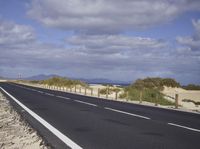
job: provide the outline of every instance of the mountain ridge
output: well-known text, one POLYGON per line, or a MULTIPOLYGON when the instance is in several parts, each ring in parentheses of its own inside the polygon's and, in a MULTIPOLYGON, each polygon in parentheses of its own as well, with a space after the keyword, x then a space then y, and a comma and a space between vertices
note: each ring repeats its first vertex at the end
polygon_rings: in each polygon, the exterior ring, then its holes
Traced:
MULTIPOLYGON (((94 78, 90 79, 84 78, 67 77, 65 78, 67 78, 75 80, 79 80, 90 84, 119 84, 126 85, 130 84, 130 82, 122 81, 108 79, 102 78, 94 78)), ((47 75, 43 74, 39 74, 39 75, 30 76, 30 77, 23 78, 21 79, 28 80, 43 80, 48 79, 54 77, 64 77, 66 76, 61 76, 54 74, 47 75)))

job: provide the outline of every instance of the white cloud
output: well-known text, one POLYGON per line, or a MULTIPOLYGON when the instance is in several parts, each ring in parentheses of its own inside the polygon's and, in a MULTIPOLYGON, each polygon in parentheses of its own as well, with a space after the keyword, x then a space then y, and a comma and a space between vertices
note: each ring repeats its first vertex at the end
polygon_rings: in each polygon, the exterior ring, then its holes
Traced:
POLYGON ((0 20, 0 45, 7 45, 18 44, 28 42, 35 40, 35 34, 33 28, 29 26, 16 24, 11 22, 3 21, 0 20))
POLYGON ((172 20, 180 14, 186 11, 200 10, 200 0, 180 0, 176 1, 172 0, 112 0, 41 0, 32 0, 28 14, 29 16, 47 26, 54 27, 81 32, 92 33, 114 33, 119 32, 125 30, 137 28, 143 28, 167 22, 172 20))
POLYGON ((117 55, 129 55, 133 53, 140 53, 145 54, 143 53, 148 53, 150 54, 156 50, 156 52, 161 51, 164 47, 165 49, 167 45, 168 44, 163 41, 149 38, 136 37, 132 37, 121 35, 78 35, 70 37, 67 40, 68 43, 73 45, 73 48, 80 52, 82 52, 86 54, 105 55, 113 54, 117 55))
POLYGON ((177 37, 177 42, 182 45, 190 49, 192 50, 190 51, 195 51, 199 52, 200 55, 200 19, 196 21, 194 20, 192 20, 193 25, 195 30, 196 31, 194 35, 186 37, 177 37))
MULTIPOLYGON (((199 58, 189 54, 187 56, 181 55, 175 50, 170 49, 169 45, 165 41, 150 38, 134 37, 120 34, 108 35, 75 35, 67 39, 67 48, 61 45, 49 44, 38 42, 34 35, 34 31, 28 26, 11 23, 10 27, 6 28, 6 25, 0 25, 4 27, 3 31, 1 28, 0 38, 9 37, 8 40, 1 40, 0 49, 0 75, 24 73, 30 75, 34 73, 36 74, 43 73, 50 73, 61 74, 65 76, 96 78, 108 78, 116 80, 124 80, 129 81, 140 77, 151 76, 167 76, 171 75, 173 77, 186 75, 196 79, 200 75, 199 66, 199 58), (24 36, 29 33, 32 36, 24 36), (16 25, 19 29, 15 30, 16 25)), ((5 21, 0 24, 7 24, 5 21)), ((192 53, 189 49, 188 52, 192 53)))
POLYGON ((193 25, 198 35, 200 36, 200 19, 196 21, 194 20, 192 20, 193 25))

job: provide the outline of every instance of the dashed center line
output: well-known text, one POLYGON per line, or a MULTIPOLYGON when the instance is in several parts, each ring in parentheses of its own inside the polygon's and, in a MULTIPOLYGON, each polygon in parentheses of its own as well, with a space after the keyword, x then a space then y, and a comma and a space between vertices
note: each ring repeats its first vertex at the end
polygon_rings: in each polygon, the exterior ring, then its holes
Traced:
POLYGON ((141 118, 149 120, 151 118, 143 116, 131 113, 119 110, 110 108, 108 107, 104 107, 105 109, 116 112, 126 114, 132 116, 141 118))
POLYGON ((71 98, 61 96, 57 96, 56 97, 65 99, 69 99, 71 98))
POLYGON ((90 103, 81 101, 79 100, 75 100, 73 101, 85 104, 92 106, 98 107, 96 106, 98 105, 90 103))
POLYGON ((173 126, 182 128, 190 130, 197 132, 200 132, 200 130, 198 129, 193 128, 181 125, 173 123, 168 123, 168 125, 172 125, 173 126))
POLYGON ((50 96, 54 96, 54 94, 46 93, 45 94, 50 96))

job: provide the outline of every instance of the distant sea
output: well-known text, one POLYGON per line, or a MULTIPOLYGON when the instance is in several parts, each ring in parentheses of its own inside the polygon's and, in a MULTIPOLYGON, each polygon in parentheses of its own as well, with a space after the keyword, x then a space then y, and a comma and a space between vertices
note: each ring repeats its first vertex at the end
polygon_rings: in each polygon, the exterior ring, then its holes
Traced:
MULTIPOLYGON (((130 85, 130 83, 88 83, 89 85, 102 85, 102 84, 108 84, 108 85, 116 85, 116 86, 122 86, 125 87, 130 85)), ((87 82, 86 82, 87 83, 87 82)))

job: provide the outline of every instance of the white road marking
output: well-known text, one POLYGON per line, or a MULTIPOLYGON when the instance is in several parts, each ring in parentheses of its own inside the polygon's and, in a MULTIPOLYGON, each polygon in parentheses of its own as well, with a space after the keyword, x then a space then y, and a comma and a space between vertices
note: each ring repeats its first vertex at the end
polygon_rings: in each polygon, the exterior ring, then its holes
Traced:
POLYGON ((38 121, 48 129, 61 140, 68 146, 72 148, 73 149, 82 149, 82 147, 81 147, 77 144, 74 142, 69 138, 65 135, 63 134, 49 123, 46 121, 41 117, 35 113, 23 104, 10 94, 1 87, 0 86, 1 90, 2 90, 10 97, 20 106, 25 110, 38 121))
POLYGON ((43 93, 42 91, 38 91, 36 92, 43 93))
POLYGON ((71 98, 61 96, 57 96, 56 97, 65 99, 69 99, 71 98))
POLYGON ((200 130, 198 129, 193 128, 185 126, 172 123, 167 123, 170 125, 182 128, 190 130, 197 132, 200 132, 200 130))
POLYGON ((45 94, 50 96, 54 96, 54 94, 46 93, 45 94))
POLYGON ((98 107, 96 106, 98 105, 90 103, 78 100, 74 100, 74 101, 85 104, 92 106, 98 107))
POLYGON ((105 109, 110 110, 116 112, 125 114, 130 115, 132 116, 141 118, 149 120, 151 118, 143 116, 131 113, 119 110, 107 107, 104 107, 105 109))

